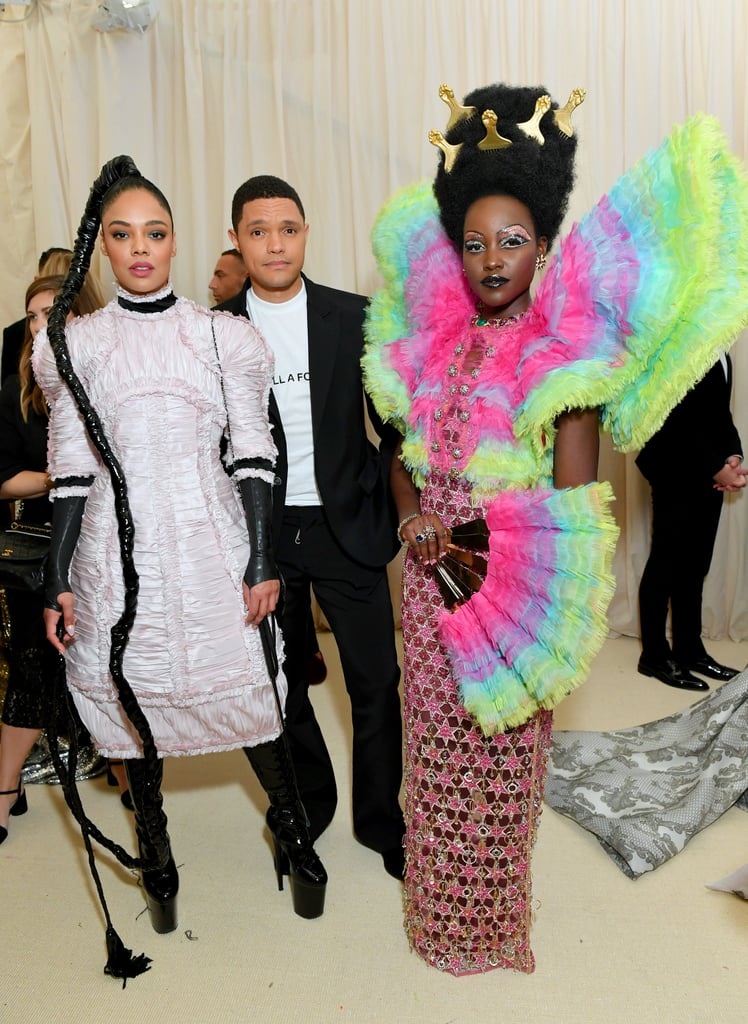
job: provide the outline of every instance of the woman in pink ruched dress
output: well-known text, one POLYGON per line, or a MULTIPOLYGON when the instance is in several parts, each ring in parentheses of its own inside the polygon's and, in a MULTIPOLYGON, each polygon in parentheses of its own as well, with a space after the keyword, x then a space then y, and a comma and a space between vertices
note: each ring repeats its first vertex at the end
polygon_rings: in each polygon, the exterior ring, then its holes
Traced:
MULTIPOLYGON (((267 821, 273 840, 278 886, 290 874, 295 912, 307 918, 322 914, 327 876, 313 849, 283 731, 284 676, 276 672, 283 646, 265 627, 276 606, 280 588, 270 533, 275 450, 266 414, 273 359, 260 334, 242 318, 210 313, 172 292, 169 269, 177 248, 171 211, 162 191, 142 176, 127 157, 108 163, 93 186, 56 322, 54 310, 34 349, 34 370, 50 405, 49 472, 53 481, 53 534, 46 585, 47 637, 66 659, 68 685, 82 718, 102 753, 124 761, 134 806, 143 884, 154 930, 167 933, 177 927, 176 898, 179 882, 161 798, 162 758, 243 749, 269 798, 267 821), (90 257, 100 224, 100 244, 117 281, 117 296, 105 308, 60 330, 62 314, 90 257)), ((110 950, 109 973, 127 972, 110 950)))

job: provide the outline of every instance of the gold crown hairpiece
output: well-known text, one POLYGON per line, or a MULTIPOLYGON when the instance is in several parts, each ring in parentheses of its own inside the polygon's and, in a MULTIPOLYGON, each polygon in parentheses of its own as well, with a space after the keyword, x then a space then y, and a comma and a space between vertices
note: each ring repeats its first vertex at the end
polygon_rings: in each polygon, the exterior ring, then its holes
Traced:
MULTIPOLYGON (((513 145, 511 140, 500 135, 497 129, 498 117, 495 111, 489 109, 482 113, 481 118, 486 130, 486 136, 476 144, 482 151, 501 150, 513 145)), ((586 94, 582 88, 574 88, 564 107, 553 110, 553 120, 559 131, 568 138, 573 136, 571 117, 573 110, 584 101, 586 94)), ((545 139, 540 128, 540 121, 551 107, 551 97, 543 94, 536 101, 533 116, 527 121, 516 125, 521 131, 540 145, 544 145, 545 139)), ((446 131, 449 131, 462 121, 474 117, 478 113, 477 108, 463 106, 457 103, 453 90, 443 83, 439 89, 439 96, 450 107, 450 116, 446 131)), ((431 130, 428 135, 429 142, 442 150, 445 158, 444 168, 447 173, 451 172, 464 143, 450 144, 439 130, 431 130)))

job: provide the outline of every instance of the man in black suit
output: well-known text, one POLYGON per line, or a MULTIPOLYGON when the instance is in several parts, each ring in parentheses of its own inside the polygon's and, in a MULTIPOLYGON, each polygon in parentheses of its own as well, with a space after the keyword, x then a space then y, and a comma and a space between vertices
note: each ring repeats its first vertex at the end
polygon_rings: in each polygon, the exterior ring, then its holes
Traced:
POLYGON ((370 421, 381 440, 378 450, 367 437, 361 364, 365 297, 314 284, 302 272, 309 227, 298 193, 278 177, 263 175, 247 180, 233 196, 231 241, 242 254, 249 277, 241 294, 217 307, 248 318, 259 328, 275 355, 275 370, 268 408, 278 453, 273 525, 277 562, 286 587, 281 619, 286 651, 285 670, 289 686, 286 713, 287 730, 302 797, 315 840, 332 820, 338 798, 333 767, 310 700, 305 669, 307 628, 312 588, 336 640, 353 713, 352 801, 354 829, 359 841, 382 855, 387 872, 402 879, 404 822, 398 796, 402 777, 402 733, 394 627, 386 567, 397 551, 395 514, 389 493, 389 466, 398 436, 381 422, 366 398, 370 421))
POLYGON ((728 356, 722 356, 702 379, 671 412, 660 430, 649 440, 636 459, 637 465, 652 487, 653 518, 651 551, 640 584, 639 597, 642 651, 637 670, 676 688, 707 691, 708 684, 693 673, 724 681, 739 671, 719 664, 710 657, 701 640, 703 583, 710 566, 725 491, 736 492, 746 485, 746 471, 742 465, 742 446, 730 412, 731 368, 728 356), (671 610, 672 649, 666 637, 668 604, 671 610))

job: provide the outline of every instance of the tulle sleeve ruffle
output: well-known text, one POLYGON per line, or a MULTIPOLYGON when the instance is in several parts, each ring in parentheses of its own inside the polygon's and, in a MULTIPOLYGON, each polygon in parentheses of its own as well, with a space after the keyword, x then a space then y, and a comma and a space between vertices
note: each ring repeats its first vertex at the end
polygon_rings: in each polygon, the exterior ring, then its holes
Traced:
MULTIPOLYGON (((526 343, 519 371, 521 401, 516 420, 516 435, 538 439, 561 412, 575 408, 600 407, 603 426, 621 451, 639 449, 662 424, 669 413, 748 323, 748 176, 715 118, 700 114, 674 130, 666 140, 632 167, 565 237, 538 288, 525 324, 526 343)), ((430 183, 422 182, 400 191, 383 207, 373 230, 374 250, 385 284, 372 300, 366 326, 365 381, 379 412, 405 432, 413 395, 429 359, 434 335, 459 337, 474 307, 460 268, 459 257, 442 232, 430 183)))
MULTIPOLYGON (((367 310, 365 325, 366 344, 362 363, 365 385, 381 418, 392 423, 405 435, 413 396, 434 341, 432 330, 442 312, 454 323, 454 333, 462 332, 475 306, 463 281, 459 258, 443 232, 430 182, 423 180, 395 194, 381 209, 372 232, 373 251, 385 284, 373 296, 367 310)), ((446 329, 443 321, 438 324, 440 332, 446 329)))
POLYGON ((585 680, 592 660, 600 648, 607 632, 607 608, 614 589, 611 564, 618 531, 609 508, 613 497, 608 483, 561 490, 506 491, 500 494, 485 513, 490 534, 488 572, 481 589, 453 613, 444 612, 438 630, 448 652, 464 706, 487 736, 524 723, 541 708, 551 709, 585 680))
POLYGON ((456 342, 465 332, 475 308, 475 300, 461 271, 460 257, 443 232, 430 181, 421 181, 395 194, 380 211, 372 232, 373 249, 385 285, 374 294, 368 307, 364 329, 366 340, 362 365, 365 386, 382 420, 392 423, 404 437, 402 456, 417 485, 422 484, 429 467, 429 450, 413 399, 417 392, 427 403, 433 389, 435 364, 442 358, 441 349, 445 338, 456 342))
POLYGON ((566 408, 600 406, 602 423, 619 450, 639 449, 662 424, 670 411, 705 373, 748 323, 748 177, 741 162, 731 153, 718 121, 701 114, 689 120, 626 172, 564 239, 537 292, 532 308, 546 326, 526 352, 522 373, 525 398, 517 419, 518 432, 539 432, 548 419, 566 408))

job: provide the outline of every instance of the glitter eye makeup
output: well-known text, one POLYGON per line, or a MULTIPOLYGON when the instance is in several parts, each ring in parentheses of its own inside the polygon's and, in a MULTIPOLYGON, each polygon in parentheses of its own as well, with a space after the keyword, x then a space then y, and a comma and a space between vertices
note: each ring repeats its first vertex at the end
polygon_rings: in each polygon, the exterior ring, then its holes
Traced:
POLYGON ((531 235, 523 225, 515 224, 502 229, 498 232, 497 237, 500 243, 503 244, 508 241, 516 245, 531 241, 531 235))

